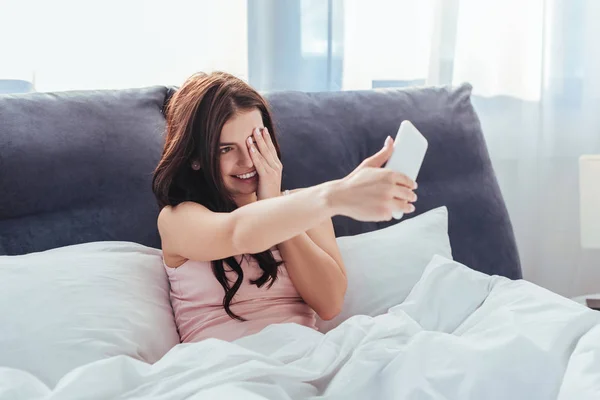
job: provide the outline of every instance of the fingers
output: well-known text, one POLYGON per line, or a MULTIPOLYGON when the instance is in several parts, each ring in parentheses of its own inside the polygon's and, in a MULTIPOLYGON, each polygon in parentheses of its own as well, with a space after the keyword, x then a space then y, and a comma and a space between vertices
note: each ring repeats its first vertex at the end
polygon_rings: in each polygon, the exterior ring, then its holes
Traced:
POLYGON ((391 205, 391 210, 406 213, 411 213, 415 211, 415 207, 412 203, 417 202, 417 197, 412 188, 416 188, 416 184, 409 178, 405 175, 397 172, 388 170, 385 179, 387 187, 385 190, 385 195, 387 198, 386 202, 391 205))
POLYGON ((266 127, 263 130, 263 135, 267 144, 268 147, 273 155, 279 163, 281 163, 278 157, 277 156, 277 152, 273 143, 272 139, 271 134, 266 127))
POLYGON ((411 213, 415 211, 415 206, 412 204, 406 201, 398 199, 393 199, 393 205, 392 207, 394 211, 399 211, 405 213, 411 213))
POLYGON ((391 171, 391 175, 392 175, 391 179, 395 184, 403 186, 412 190, 416 189, 417 185, 415 181, 414 181, 404 174, 399 172, 393 171, 391 171))
POLYGON ((385 141, 384 146, 380 151, 368 158, 363 161, 360 166, 365 167, 381 167, 384 163, 388 161, 391 156, 393 152, 393 139, 388 136, 385 141))
POLYGON ((383 212, 378 220, 390 221, 393 217, 395 213, 400 212, 405 214, 409 214, 415 211, 414 205, 404 200, 393 198, 393 199, 386 201, 386 205, 382 208, 383 212))
POLYGON ((255 128, 254 133, 253 132, 257 145, 258 149, 260 153, 269 166, 275 169, 279 169, 279 161, 275 153, 274 155, 264 137, 269 135, 265 127, 262 131, 260 128, 255 128))
POLYGON ((399 200, 412 203, 417 201, 417 197, 415 193, 411 190, 406 187, 399 185, 394 185, 394 186, 391 191, 392 197, 399 200))
POLYGON ((249 149, 250 156, 259 176, 265 176, 266 172, 267 164, 266 160, 264 158, 257 149, 253 142, 253 138, 249 137, 246 142, 249 149))
POLYGON ((379 179, 380 179, 389 184, 394 184, 402 186, 407 188, 414 191, 417 187, 417 183, 404 174, 399 172, 388 169, 378 169, 379 179))

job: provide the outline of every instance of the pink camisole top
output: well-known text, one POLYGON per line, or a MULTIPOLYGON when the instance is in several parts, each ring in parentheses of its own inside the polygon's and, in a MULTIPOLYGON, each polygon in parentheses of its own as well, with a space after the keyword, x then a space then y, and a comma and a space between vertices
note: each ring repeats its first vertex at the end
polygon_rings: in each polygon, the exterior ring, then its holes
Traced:
MULTIPOLYGON (((230 307, 233 312, 247 321, 233 320, 225 311, 223 304, 224 290, 215 277, 210 262, 187 261, 177 268, 165 267, 170 283, 170 297, 177 325, 182 342, 195 342, 208 338, 216 338, 228 341, 232 341, 241 337, 258 332, 270 324, 283 323, 296 323, 315 329, 316 314, 302 299, 292 283, 284 264, 279 267, 277 279, 269 289, 268 283, 259 288, 249 282, 262 276, 262 271, 254 258, 249 256, 235 256, 244 273, 244 280, 232 301, 230 307)), ((226 274, 232 283, 236 281, 237 275, 224 263, 226 274)), ((279 252, 275 247, 272 251, 276 260, 282 260, 279 252)))

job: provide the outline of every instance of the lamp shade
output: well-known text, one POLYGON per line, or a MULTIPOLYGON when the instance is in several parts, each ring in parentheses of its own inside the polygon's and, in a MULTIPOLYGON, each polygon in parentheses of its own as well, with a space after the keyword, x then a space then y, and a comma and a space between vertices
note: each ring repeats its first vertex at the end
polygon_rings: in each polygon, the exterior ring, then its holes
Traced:
POLYGON ((581 245, 583 248, 600 249, 600 155, 582 155, 579 160, 580 194, 580 217, 581 245))

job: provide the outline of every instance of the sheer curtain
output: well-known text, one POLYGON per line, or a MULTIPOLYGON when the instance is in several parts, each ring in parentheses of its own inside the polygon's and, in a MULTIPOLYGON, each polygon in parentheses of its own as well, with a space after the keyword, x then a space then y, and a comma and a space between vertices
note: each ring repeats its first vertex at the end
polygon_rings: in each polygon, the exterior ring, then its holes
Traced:
POLYGON ((474 88, 474 104, 480 116, 492 158, 515 229, 526 278, 563 295, 572 296, 600 291, 600 252, 581 249, 579 225, 578 158, 581 154, 600 153, 600 53, 597 48, 600 35, 600 2, 593 0, 434 0, 376 0, 368 2, 347 0, 344 5, 344 38, 343 89, 364 89, 376 86, 381 80, 401 87, 404 83, 441 84, 457 84, 470 81, 474 88))
POLYGON ((261 91, 292 89, 310 91, 471 83, 474 88, 473 102, 481 118, 486 139, 516 233, 525 278, 566 296, 600 292, 600 253, 581 249, 579 236, 578 157, 585 153, 600 153, 600 54, 597 50, 600 33, 600 1, 596 0, 245 0, 126 0, 83 1, 73 0, 0 0, 0 78, 15 78, 33 81, 37 90, 103 89, 154 85, 178 85, 193 72, 222 69, 247 80, 261 91))
POLYGON ((469 82, 473 85, 473 103, 480 117, 492 159, 514 226, 526 279, 566 296, 600 292, 600 255, 598 251, 581 249, 580 241, 578 174, 578 156, 587 153, 600 153, 600 54, 597 50, 600 26, 600 0, 396 0, 346 1, 289 0, 285 2, 249 0, 249 70, 250 82, 262 90, 345 90, 418 85, 439 85, 469 82), (261 22, 262 37, 252 25, 253 20, 261 22))
POLYGON ((102 89, 136 87, 160 84, 164 85, 181 84, 186 77, 195 72, 222 69, 246 79, 248 70, 247 13, 247 2, 243 0, 216 1, 208 0, 115 0, 93 1, 65 0, 0 0, 0 79, 16 78, 34 81, 36 91, 47 91, 81 89, 102 89))
POLYGON ((340 90, 343 58, 344 16, 344 0, 248 0, 248 46, 249 62, 248 67, 249 81, 253 86, 262 91, 291 90, 316 91, 340 90))

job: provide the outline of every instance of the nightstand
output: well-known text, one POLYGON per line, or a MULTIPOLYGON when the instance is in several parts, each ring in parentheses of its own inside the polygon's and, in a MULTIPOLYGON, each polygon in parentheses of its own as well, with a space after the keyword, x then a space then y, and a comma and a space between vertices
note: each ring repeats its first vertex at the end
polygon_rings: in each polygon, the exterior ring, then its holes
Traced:
POLYGON ((581 304, 585 305, 598 311, 600 311, 600 299, 600 293, 596 294, 592 294, 575 297, 571 299, 581 304), (595 303, 591 305, 587 304, 587 299, 593 300, 597 300, 598 303, 595 303))

